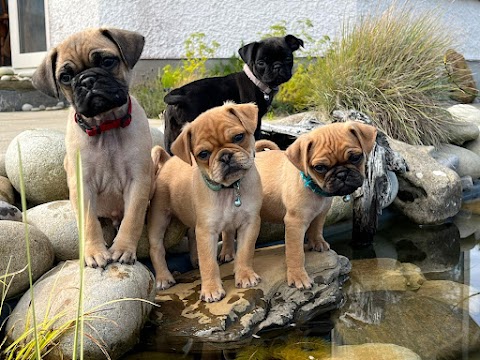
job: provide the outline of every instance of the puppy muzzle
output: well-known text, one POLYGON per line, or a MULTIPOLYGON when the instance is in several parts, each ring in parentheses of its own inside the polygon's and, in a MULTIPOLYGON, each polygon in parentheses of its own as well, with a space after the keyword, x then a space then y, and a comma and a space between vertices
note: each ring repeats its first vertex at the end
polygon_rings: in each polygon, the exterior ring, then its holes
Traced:
POLYGON ((352 193, 363 184, 364 176, 357 170, 345 167, 336 167, 328 172, 325 177, 324 190, 331 194, 336 196, 340 196, 347 195, 352 193))
POLYGON ((284 64, 280 63, 275 63, 267 68, 260 78, 260 80, 266 84, 270 87, 276 87, 286 82, 291 79, 292 73, 291 68, 284 64))
POLYGON ((100 68, 90 68, 78 74, 72 81, 73 99, 73 104, 77 112, 86 117, 92 117, 110 110, 125 104, 128 98, 128 87, 125 81, 117 79, 110 73, 100 68))
POLYGON ((218 153, 213 167, 212 176, 213 180, 223 184, 229 184, 242 178, 247 170, 250 169, 253 163, 253 159, 247 153, 240 151, 223 150, 218 153))

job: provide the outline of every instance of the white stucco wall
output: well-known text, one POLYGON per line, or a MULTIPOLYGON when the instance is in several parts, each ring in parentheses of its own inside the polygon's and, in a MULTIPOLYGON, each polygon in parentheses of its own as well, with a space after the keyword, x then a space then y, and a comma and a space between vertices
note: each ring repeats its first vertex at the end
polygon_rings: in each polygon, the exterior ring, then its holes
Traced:
MULTIPOLYGON (((396 0, 206 0, 48 0, 50 43, 52 47, 70 34, 86 27, 113 26, 137 31, 146 36, 146 45, 141 59, 176 59, 184 56, 184 40, 194 32, 205 32, 207 41, 216 40, 220 45, 216 57, 228 57, 236 53, 242 42, 247 43, 258 39, 260 34, 267 33, 271 25, 286 21, 288 32, 298 35, 300 30, 299 21, 310 19, 314 26, 310 33, 319 37, 326 35, 334 38, 340 34, 344 21, 351 22, 366 14, 381 10, 396 0)), ((480 60, 480 0, 409 0, 420 11, 432 11, 437 10, 442 14, 444 26, 455 36, 456 48, 469 60, 480 60)))

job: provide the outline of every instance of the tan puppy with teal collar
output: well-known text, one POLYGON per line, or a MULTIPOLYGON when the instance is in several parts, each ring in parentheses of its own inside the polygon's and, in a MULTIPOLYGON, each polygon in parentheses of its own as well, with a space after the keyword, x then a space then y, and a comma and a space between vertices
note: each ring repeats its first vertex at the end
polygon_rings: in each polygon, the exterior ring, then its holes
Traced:
POLYGON ((323 237, 323 227, 327 213, 332 203, 332 196, 341 196, 350 194, 363 184, 365 169, 365 157, 372 149, 376 139, 376 129, 372 126, 356 122, 348 122, 325 125, 299 137, 285 152, 278 150, 263 151, 258 153, 255 160, 262 182, 264 198, 261 213, 262 221, 274 223, 285 223, 285 234, 287 277, 288 284, 300 288, 311 288, 312 280, 305 270, 304 239, 306 234, 309 249, 317 251, 328 251, 330 247, 323 237))
POLYGON ((211 109, 201 114, 192 122, 186 125, 178 137, 173 143, 171 149, 176 156, 169 158, 164 149, 156 146, 152 151, 152 156, 159 165, 155 194, 151 201, 148 217, 148 233, 150 245, 150 253, 156 276, 156 286, 159 290, 168 288, 175 283, 165 260, 165 250, 163 242, 166 230, 172 216, 176 217, 187 226, 195 229, 196 241, 201 278, 201 299, 207 302, 219 301, 225 296, 217 260, 217 245, 220 234, 227 236, 236 236, 238 245, 237 256, 234 267, 236 287, 246 288, 257 285, 260 279, 253 269, 253 254, 260 227, 260 210, 262 202, 262 189, 259 176, 254 162, 255 150, 254 132, 257 124, 258 108, 252 104, 242 104, 226 103, 225 105, 211 109))

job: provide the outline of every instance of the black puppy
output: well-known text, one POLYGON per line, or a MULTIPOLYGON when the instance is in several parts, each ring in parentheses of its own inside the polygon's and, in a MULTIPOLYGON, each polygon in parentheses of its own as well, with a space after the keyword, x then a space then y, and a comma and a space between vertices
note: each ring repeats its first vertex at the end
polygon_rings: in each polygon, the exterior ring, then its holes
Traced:
POLYGON ((165 147, 170 153, 170 146, 179 134, 184 124, 192 121, 201 113, 211 108, 223 105, 225 101, 229 100, 239 103, 246 103, 253 102, 257 105, 259 110, 257 127, 255 131, 255 138, 260 139, 261 119, 270 105, 279 85, 288 81, 292 77, 293 57, 293 52, 303 45, 303 40, 299 39, 292 35, 288 35, 284 37, 274 37, 248 44, 239 49, 239 54, 245 63, 243 71, 220 77, 207 78, 195 81, 173 90, 165 96, 164 100, 168 104, 165 111, 165 147))

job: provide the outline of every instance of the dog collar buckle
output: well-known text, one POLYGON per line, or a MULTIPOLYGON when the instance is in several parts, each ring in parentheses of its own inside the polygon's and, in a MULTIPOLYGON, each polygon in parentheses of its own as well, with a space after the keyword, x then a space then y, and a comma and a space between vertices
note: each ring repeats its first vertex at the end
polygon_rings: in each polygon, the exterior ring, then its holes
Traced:
POLYGON ((77 112, 74 117, 75 121, 84 132, 89 136, 94 136, 99 135, 103 132, 117 128, 124 128, 130 125, 132 118, 131 114, 132 110, 132 105, 130 97, 128 99, 128 109, 126 114, 120 118, 112 120, 108 120, 99 125, 93 127, 88 124, 77 112))
POLYGON ((216 192, 221 190, 224 189, 233 188, 234 192, 235 199, 234 200, 234 206, 239 208, 242 204, 240 192, 240 180, 235 181, 232 185, 228 186, 228 187, 221 184, 215 182, 208 178, 206 175, 202 174, 205 183, 209 189, 216 192))

